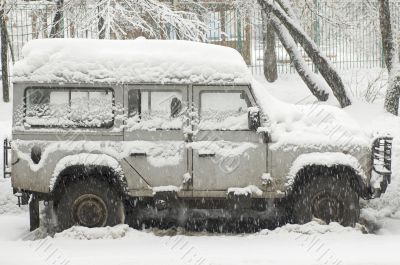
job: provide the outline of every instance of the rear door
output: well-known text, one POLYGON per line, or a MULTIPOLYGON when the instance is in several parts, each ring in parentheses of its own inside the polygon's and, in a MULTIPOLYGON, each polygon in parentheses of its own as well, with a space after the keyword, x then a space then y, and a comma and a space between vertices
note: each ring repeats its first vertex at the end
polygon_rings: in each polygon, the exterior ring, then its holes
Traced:
POLYGON ((192 145, 193 149, 193 191, 226 191, 227 189, 235 187, 242 188, 252 185, 262 188, 262 178, 263 173, 267 172, 267 144, 263 142, 262 137, 256 132, 249 129, 248 118, 248 108, 256 105, 248 86, 193 86, 193 102, 197 107, 199 116, 198 131, 194 138, 192 145))
POLYGON ((148 187, 172 186, 181 187, 184 180, 184 176, 188 171, 188 155, 185 146, 184 136, 182 130, 185 119, 185 114, 188 98, 188 86, 164 85, 131 85, 125 87, 124 100, 128 115, 125 129, 124 130, 125 149, 129 149, 129 153, 125 160, 126 160, 135 172, 148 187))

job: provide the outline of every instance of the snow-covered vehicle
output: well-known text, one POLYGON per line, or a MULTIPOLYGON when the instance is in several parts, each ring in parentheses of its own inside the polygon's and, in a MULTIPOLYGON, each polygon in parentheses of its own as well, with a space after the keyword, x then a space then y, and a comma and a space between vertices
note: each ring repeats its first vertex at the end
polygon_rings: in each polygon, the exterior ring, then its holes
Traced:
POLYGON ((175 218, 178 222, 197 217, 207 211, 206 217, 248 217, 260 219, 284 215, 294 222, 305 223, 316 217, 327 222, 336 221, 344 225, 354 225, 359 216, 359 197, 370 199, 385 191, 391 175, 391 137, 373 139, 359 132, 350 119, 338 108, 320 105, 296 106, 277 101, 253 80, 245 63, 238 52, 226 47, 183 41, 162 41, 139 39, 132 41, 53 39, 31 41, 23 49, 24 58, 14 65, 14 110, 11 169, 12 185, 21 202, 30 204, 31 228, 36 228, 39 222, 38 201, 53 201, 61 230, 76 225, 92 227, 109 226, 125 222, 127 212, 133 218, 175 218))

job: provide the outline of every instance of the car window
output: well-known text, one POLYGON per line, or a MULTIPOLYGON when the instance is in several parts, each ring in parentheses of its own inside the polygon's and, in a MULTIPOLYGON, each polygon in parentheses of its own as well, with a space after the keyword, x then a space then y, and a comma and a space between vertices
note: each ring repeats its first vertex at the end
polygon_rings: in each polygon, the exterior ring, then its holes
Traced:
POLYGON ((248 98, 244 91, 220 92, 210 91, 204 91, 200 93, 200 120, 199 129, 204 130, 248 130, 248 108, 250 105, 248 98))
POLYGON ((183 110, 182 93, 179 91, 154 91, 131 89, 128 93, 128 119, 127 126, 129 130, 151 130, 155 129, 176 130, 182 128, 183 110))
POLYGON ((113 92, 109 89, 92 89, 66 88, 28 88, 26 91, 26 99, 25 122, 26 126, 51 127, 78 127, 82 128, 105 127, 112 127, 114 117, 113 106, 113 92))

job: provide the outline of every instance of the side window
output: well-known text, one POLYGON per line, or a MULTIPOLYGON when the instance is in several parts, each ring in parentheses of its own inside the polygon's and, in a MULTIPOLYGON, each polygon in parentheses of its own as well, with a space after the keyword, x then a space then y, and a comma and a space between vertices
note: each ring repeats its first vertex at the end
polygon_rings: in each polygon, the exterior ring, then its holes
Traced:
POLYGON ((182 128, 182 121, 183 105, 181 92, 177 91, 153 91, 132 89, 128 93, 128 120, 127 125, 130 130, 152 130, 156 129, 173 130, 177 130, 182 128))
POLYGON ((87 128, 112 127, 114 118, 113 95, 111 89, 91 89, 65 88, 27 88, 26 94, 25 124, 29 126, 44 127, 70 127, 87 128))
POLYGON ((244 91, 229 91, 225 92, 211 91, 204 91, 200 93, 200 120, 199 129, 204 130, 248 130, 248 107, 250 107, 250 103, 246 94, 244 91))

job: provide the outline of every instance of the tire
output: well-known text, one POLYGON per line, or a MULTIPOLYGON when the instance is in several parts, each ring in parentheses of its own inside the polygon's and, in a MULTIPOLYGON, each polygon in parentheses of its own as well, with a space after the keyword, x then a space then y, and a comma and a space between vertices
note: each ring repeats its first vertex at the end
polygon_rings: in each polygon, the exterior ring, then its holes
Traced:
POLYGON ((84 180, 74 182, 67 184, 59 200, 56 205, 56 210, 58 226, 59 230, 64 230, 76 225, 88 227, 98 227, 113 226, 124 223, 125 219, 125 211, 123 201, 121 195, 112 187, 107 182, 93 178, 89 178, 84 180))
POLYGON ((326 223, 335 222, 339 223, 344 226, 353 226, 357 223, 360 214, 359 197, 355 190, 352 187, 350 181, 343 178, 339 178, 330 176, 320 176, 322 177, 315 178, 299 187, 294 193, 293 208, 293 219, 295 223, 302 224, 312 221, 313 218, 317 218, 322 220, 326 223))

